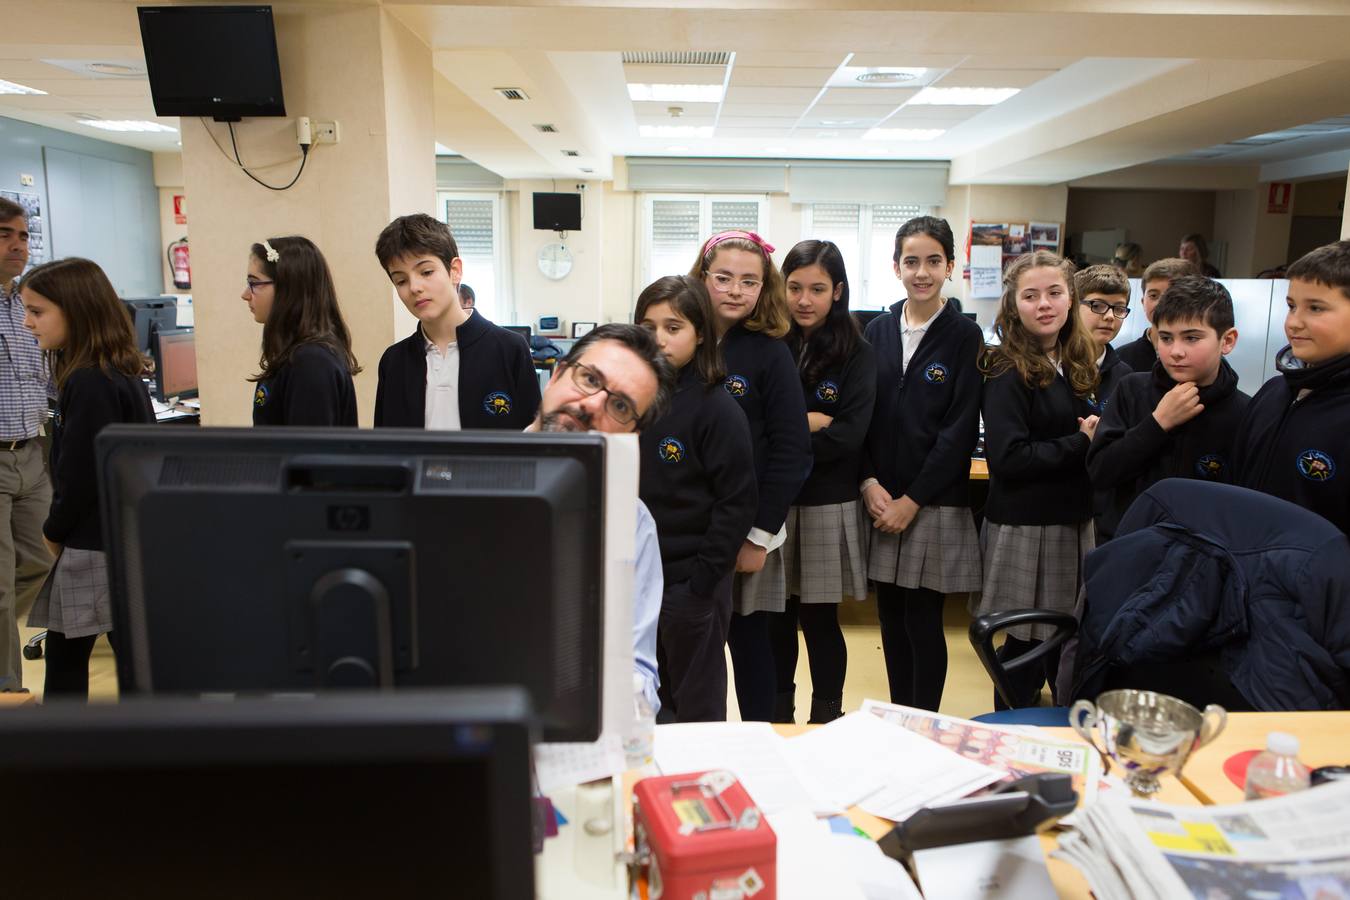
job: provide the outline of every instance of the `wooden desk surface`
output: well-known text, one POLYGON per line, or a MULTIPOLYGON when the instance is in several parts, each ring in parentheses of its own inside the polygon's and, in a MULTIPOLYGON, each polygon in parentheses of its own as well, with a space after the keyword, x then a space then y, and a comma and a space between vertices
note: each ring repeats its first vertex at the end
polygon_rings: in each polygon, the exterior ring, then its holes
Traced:
POLYGON ((1299 759, 1311 768, 1327 765, 1350 765, 1350 711, 1316 712, 1230 713, 1225 729, 1212 743, 1194 752, 1183 771, 1183 779, 1203 803, 1220 805, 1241 802, 1244 792, 1223 773, 1223 765, 1232 755, 1248 750, 1261 750, 1265 748, 1267 734, 1272 731, 1284 731, 1297 737, 1300 742, 1299 759))
POLYGON ((989 478, 987 463, 986 459, 971 459, 969 480, 987 481, 989 478))
POLYGON ((17 707, 36 703, 34 695, 30 693, 12 692, 0 692, 0 708, 17 707))

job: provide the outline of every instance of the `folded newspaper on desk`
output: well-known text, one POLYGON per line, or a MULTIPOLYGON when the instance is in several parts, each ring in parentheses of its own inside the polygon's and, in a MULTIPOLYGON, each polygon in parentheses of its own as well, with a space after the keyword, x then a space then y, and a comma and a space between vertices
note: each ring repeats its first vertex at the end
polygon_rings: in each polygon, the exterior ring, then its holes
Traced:
POLYGON ((1098 900, 1152 900, 1158 898, 1269 897, 1284 900, 1317 900, 1350 897, 1350 783, 1334 783, 1278 798, 1223 806, 1190 807, 1133 799, 1116 792, 1104 793, 1099 801, 1079 813, 1077 833, 1062 838, 1054 855, 1074 863, 1086 876, 1098 900))

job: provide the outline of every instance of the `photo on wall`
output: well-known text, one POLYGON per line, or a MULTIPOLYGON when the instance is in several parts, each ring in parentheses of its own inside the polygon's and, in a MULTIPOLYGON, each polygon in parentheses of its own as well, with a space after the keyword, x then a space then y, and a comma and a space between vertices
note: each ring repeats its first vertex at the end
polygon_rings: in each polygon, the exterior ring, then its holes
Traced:
POLYGON ((0 191, 0 196, 18 204, 24 209, 27 217, 29 234, 29 268, 46 261, 45 240, 45 229, 41 211, 41 199, 39 194, 28 192, 0 191))

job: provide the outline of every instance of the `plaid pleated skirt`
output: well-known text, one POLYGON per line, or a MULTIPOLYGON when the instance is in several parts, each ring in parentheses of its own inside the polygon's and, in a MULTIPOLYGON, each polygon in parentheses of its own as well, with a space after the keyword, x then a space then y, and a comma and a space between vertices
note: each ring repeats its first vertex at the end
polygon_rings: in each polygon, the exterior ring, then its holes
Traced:
POLYGON ((759 572, 749 574, 737 573, 733 579, 733 610, 736 614, 745 615, 762 611, 785 612, 787 591, 782 546, 767 553, 765 564, 759 572))
MULTIPOLYGON (((984 557, 984 583, 980 600, 971 610, 973 615, 1029 608, 1073 613, 1082 577, 1082 560, 1095 546, 1093 523, 1090 519, 1078 525, 1006 525, 985 521, 981 534, 981 546, 984 557)), ((1044 640, 1053 634, 1054 628, 1044 625, 1010 627, 1007 634, 1022 640, 1044 640)))
POLYGON ((788 596, 798 596, 803 604, 840 603, 844 597, 863 601, 867 595, 866 541, 861 504, 856 500, 847 503, 790 507, 787 519, 787 538, 782 550, 788 596))
POLYGON ((981 547, 971 510, 965 507, 947 506, 922 507, 908 528, 900 534, 883 533, 867 523, 870 534, 868 575, 873 581, 908 588, 925 588, 945 594, 980 591, 982 583, 981 547))
POLYGON ((44 628, 74 638, 110 632, 113 627, 106 554, 100 551, 67 548, 63 549, 35 600, 27 622, 28 627, 44 628))

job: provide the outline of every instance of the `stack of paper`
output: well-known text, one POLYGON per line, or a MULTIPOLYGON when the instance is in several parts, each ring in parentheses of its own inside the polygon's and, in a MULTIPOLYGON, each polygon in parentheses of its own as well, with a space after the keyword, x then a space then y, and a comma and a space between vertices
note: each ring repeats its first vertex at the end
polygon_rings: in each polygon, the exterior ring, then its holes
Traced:
POLYGON ((787 742, 788 757, 815 782, 816 790, 840 808, 859 804, 868 813, 894 821, 902 820, 926 805, 963 797, 1003 778, 1003 772, 961 757, 905 729, 896 727, 869 713, 856 712, 787 742))

